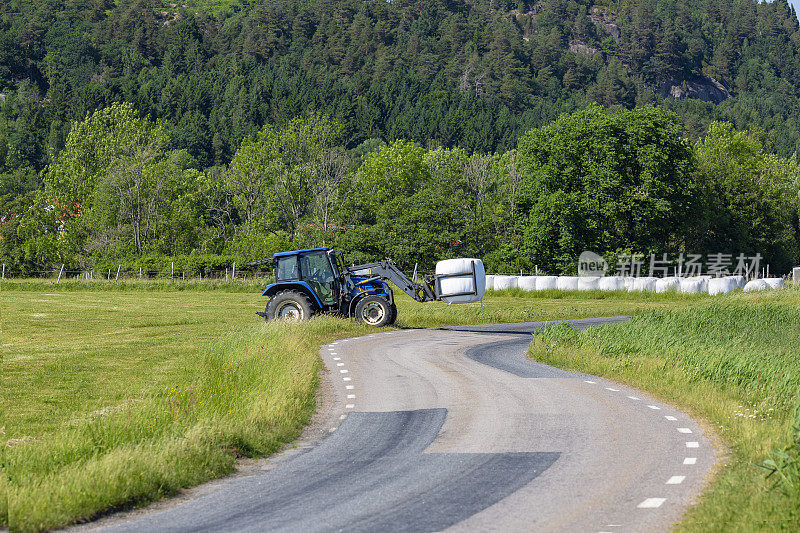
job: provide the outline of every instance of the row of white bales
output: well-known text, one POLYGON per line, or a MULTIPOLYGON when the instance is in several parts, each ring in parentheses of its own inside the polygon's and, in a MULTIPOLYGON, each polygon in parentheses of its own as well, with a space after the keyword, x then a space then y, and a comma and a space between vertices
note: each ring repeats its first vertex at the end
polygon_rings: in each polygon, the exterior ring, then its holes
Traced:
POLYGON ((540 291, 553 289, 569 291, 587 291, 591 290, 665 293, 671 291, 689 294, 725 294, 741 288, 746 292, 780 288, 784 286, 784 278, 771 278, 755 279, 748 281, 742 276, 713 277, 709 276, 681 277, 629 277, 611 276, 597 277, 486 275, 486 290, 503 290, 517 288, 527 291, 540 291))

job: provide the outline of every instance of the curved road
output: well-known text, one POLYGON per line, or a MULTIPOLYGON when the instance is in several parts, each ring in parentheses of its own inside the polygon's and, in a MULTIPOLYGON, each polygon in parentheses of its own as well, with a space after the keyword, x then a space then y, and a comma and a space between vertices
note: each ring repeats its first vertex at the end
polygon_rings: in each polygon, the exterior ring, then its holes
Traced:
MULTIPOLYGON (((525 359, 531 334, 546 322, 385 332, 337 342, 322 348, 333 398, 318 421, 329 437, 273 459, 270 470, 217 482, 205 494, 162 511, 143 514, 102 527, 109 531, 441 531, 667 531, 697 495, 715 460, 715 452, 699 426, 684 414, 632 389, 592 376, 568 372, 525 359)), ((572 320, 573 327, 583 328, 624 318, 572 320)))

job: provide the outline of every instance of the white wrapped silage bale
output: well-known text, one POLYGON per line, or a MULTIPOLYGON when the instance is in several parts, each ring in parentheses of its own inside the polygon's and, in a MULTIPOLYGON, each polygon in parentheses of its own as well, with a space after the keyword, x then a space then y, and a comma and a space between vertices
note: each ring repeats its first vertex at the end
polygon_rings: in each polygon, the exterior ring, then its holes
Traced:
POLYGON ((651 292, 655 290, 655 285, 659 278, 651 277, 641 277, 635 278, 634 287, 634 291, 644 292, 646 291, 651 292))
POLYGON ((607 277, 601 277, 598 282, 598 289, 604 291, 616 291, 624 289, 624 278, 617 276, 609 276, 607 277))
POLYGON ((591 276, 593 277, 578 277, 578 290, 582 291, 597 290, 599 287, 599 283, 600 277, 591 276))
POLYGON ((708 280, 708 292, 710 295, 725 294, 731 292, 737 288, 738 286, 735 280, 728 278, 715 278, 708 280))
POLYGON ((785 284, 783 278, 764 278, 763 281, 772 289, 776 289, 783 288, 785 284))
POLYGON ((466 258, 439 261, 436 265, 436 273, 439 289, 441 300, 449 304, 456 303, 471 303, 481 301, 485 293, 486 277, 484 266, 480 259, 466 258))
POLYGON ((536 291, 537 276, 520 276, 518 280, 518 288, 519 288, 525 291, 536 291))
POLYGON ((737 288, 743 288, 746 282, 744 276, 726 276, 725 279, 729 279, 733 281, 736 285, 737 288))
POLYGON ((496 275, 494 279, 494 290, 505 290, 517 287, 517 283, 518 277, 516 276, 500 275, 496 275))
POLYGON ((654 289, 656 293, 664 293, 672 291, 678 291, 680 286, 680 279, 676 277, 666 277, 657 280, 654 289))
POLYGON ((744 292, 752 292, 766 290, 771 287, 762 279, 754 279, 756 280, 751 280, 746 283, 743 289, 744 292))
POLYGON ((494 280, 495 276, 493 275, 487 275, 486 278, 486 290, 493 290, 494 288, 494 280))
POLYGON ((635 289, 636 279, 638 278, 632 277, 624 277, 623 280, 623 285, 625 290, 629 292, 633 292, 635 289))
POLYGON ((557 278, 556 287, 557 289, 567 291, 573 291, 578 290, 579 277, 574 276, 560 276, 557 278))
POLYGON ((537 291, 550 290, 557 288, 557 276, 539 276, 536 282, 536 287, 537 291))
POLYGON ((703 294, 708 292, 708 280, 697 277, 692 277, 690 278, 681 278, 680 281, 679 292, 686 294, 703 294))

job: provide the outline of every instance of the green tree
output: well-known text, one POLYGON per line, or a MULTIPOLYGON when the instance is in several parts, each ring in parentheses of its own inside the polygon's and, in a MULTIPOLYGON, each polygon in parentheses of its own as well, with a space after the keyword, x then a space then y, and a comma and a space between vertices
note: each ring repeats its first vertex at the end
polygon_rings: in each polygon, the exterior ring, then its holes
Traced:
POLYGON ((419 144, 403 140, 397 140, 392 143, 366 155, 364 161, 356 173, 356 182, 360 195, 359 202, 364 208, 364 222, 371 223, 375 222, 378 209, 392 198, 410 196, 430 179, 429 170, 424 160, 425 151, 419 144))
POLYGON ((99 250, 121 242, 131 242, 137 252, 141 253, 155 237, 164 184, 169 178, 168 172, 158 166, 169 140, 164 125, 139 116, 130 104, 117 104, 99 111, 72 125, 65 147, 44 173, 44 200, 57 212, 63 242, 70 243, 71 250, 63 253, 79 253, 86 239, 92 242, 92 247, 99 250))
POLYGON ((631 249, 646 252, 673 251, 679 248, 686 233, 691 210, 693 154, 682 126, 675 115, 651 106, 610 114, 595 106, 582 111, 563 116, 550 125, 529 131, 519 142, 519 155, 523 174, 518 203, 523 252, 530 264, 538 264, 550 271, 573 271, 579 254, 584 250, 603 252, 631 249))
POLYGON ((337 188, 344 180, 348 164, 345 154, 335 148, 335 144, 341 133, 341 127, 324 114, 310 113, 305 116, 293 119, 283 128, 266 125, 254 140, 245 141, 237 152, 226 175, 226 185, 231 192, 236 206, 242 211, 245 224, 261 219, 277 211, 292 239, 297 235, 301 219, 317 210, 326 226, 337 188))
POLYGON ((750 255, 760 253, 776 272, 786 271, 800 260, 800 234, 798 230, 798 186, 800 182, 800 166, 794 156, 790 159, 781 158, 769 151, 763 139, 763 134, 736 131, 730 123, 715 122, 710 125, 708 134, 696 144, 698 181, 703 184, 704 197, 708 214, 696 233, 694 246, 704 252, 744 253, 750 255))

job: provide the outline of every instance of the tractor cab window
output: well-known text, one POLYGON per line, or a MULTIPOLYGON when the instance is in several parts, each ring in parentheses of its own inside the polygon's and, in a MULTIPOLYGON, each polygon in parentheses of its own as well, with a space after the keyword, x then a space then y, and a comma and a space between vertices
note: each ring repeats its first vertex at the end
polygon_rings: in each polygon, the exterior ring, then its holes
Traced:
POLYGON ((280 257, 277 261, 276 281, 286 281, 299 279, 298 258, 295 254, 294 256, 280 257))
POLYGON ((300 256, 300 267, 303 279, 311 285, 325 303, 333 303, 335 300, 335 275, 327 253, 321 251, 317 252, 306 253, 300 256))

